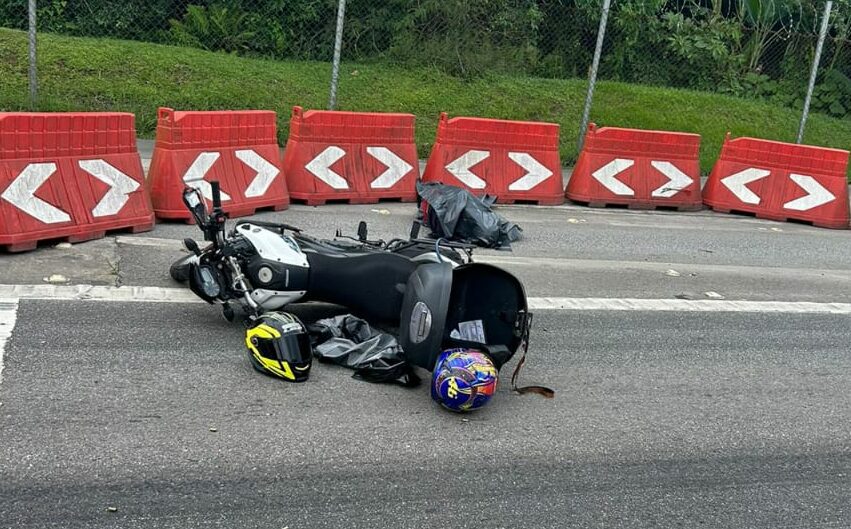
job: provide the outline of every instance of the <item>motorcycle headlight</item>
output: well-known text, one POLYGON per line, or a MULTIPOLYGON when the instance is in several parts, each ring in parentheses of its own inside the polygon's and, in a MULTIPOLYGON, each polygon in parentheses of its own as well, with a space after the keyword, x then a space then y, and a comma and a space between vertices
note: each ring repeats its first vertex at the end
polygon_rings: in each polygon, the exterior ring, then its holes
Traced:
POLYGON ((222 291, 218 273, 211 265, 193 265, 190 277, 190 287, 193 292, 201 298, 210 303, 220 295, 222 291))
POLYGON ((206 266, 199 268, 202 276, 202 287, 206 295, 213 298, 218 296, 221 290, 215 276, 212 271, 211 267, 206 266))

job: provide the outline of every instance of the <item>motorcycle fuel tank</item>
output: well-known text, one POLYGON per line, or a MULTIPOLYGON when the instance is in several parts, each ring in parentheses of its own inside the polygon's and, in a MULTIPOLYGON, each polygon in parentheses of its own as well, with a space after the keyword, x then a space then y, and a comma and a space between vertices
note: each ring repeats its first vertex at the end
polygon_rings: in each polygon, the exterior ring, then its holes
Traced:
POLYGON ((300 299, 304 296, 307 289, 309 274, 309 264, 307 258, 292 238, 249 223, 239 224, 237 230, 238 234, 244 237, 254 248, 257 253, 247 260, 243 272, 252 286, 251 297, 264 309, 276 309, 300 299))

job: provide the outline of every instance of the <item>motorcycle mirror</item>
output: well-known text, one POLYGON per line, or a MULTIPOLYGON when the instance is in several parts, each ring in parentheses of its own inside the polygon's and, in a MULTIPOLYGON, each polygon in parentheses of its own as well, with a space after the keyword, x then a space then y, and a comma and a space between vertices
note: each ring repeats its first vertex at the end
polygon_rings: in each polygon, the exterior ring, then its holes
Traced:
POLYGON ((196 224, 203 227, 207 224, 209 213, 206 202, 200 190, 190 187, 185 187, 183 194, 183 201, 188 210, 192 213, 196 224))
POLYGON ((220 210, 222 206, 221 201, 221 191, 220 184, 218 180, 210 181, 212 195, 213 207, 216 211, 220 210))
POLYGON ((418 221, 414 221, 410 232, 410 239, 414 240, 418 238, 419 236, 420 229, 422 224, 418 221))
POLYGON ((201 252, 198 245, 196 241, 190 238, 185 238, 183 241, 185 248, 190 251, 197 256, 201 256, 201 252))

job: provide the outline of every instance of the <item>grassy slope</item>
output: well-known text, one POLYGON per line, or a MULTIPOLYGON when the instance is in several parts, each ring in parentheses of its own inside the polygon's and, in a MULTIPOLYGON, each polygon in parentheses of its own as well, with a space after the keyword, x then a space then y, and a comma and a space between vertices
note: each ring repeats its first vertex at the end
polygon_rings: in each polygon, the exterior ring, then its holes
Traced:
MULTIPOLYGON (((273 109, 279 112, 280 138, 286 138, 290 108, 297 104, 307 108, 324 108, 328 99, 329 64, 256 60, 189 49, 113 40, 62 37, 45 34, 39 38, 40 110, 55 111, 82 110, 115 110, 135 112, 140 136, 152 136, 157 106, 168 106, 178 109, 273 109)), ((572 163, 576 157, 576 144, 586 82, 581 80, 554 80, 499 77, 467 83, 427 69, 410 70, 375 64, 343 64, 338 107, 342 110, 410 112, 418 116, 417 139, 421 155, 426 155, 433 140, 439 113, 525 120, 544 120, 560 123, 563 162, 572 163)), ((599 83, 591 119, 602 125, 693 132, 702 134, 701 164, 704 172, 710 170, 726 132, 793 142, 800 113, 767 104, 706 93, 604 82, 599 83)), ((21 110, 27 107, 26 40, 23 32, 0 29, 0 110, 21 110)), ((813 115, 808 124, 806 143, 851 149, 851 121, 813 115)))

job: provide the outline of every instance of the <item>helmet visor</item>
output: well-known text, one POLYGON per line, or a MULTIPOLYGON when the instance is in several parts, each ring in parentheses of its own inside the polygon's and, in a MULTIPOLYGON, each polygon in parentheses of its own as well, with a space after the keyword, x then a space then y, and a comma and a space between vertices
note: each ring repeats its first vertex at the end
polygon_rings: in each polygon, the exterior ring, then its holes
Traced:
POLYGON ((292 333, 273 339, 255 340, 255 345, 261 356, 271 360, 276 360, 280 362, 287 362, 296 365, 308 364, 312 360, 312 355, 310 341, 308 335, 303 333, 292 333))

